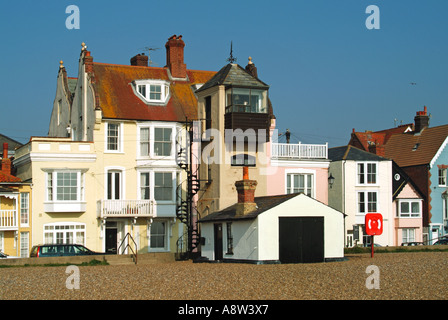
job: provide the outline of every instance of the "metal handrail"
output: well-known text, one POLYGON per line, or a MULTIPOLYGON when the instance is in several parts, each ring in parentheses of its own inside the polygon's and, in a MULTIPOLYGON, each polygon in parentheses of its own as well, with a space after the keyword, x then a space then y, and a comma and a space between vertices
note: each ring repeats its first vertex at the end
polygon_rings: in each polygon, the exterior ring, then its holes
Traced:
POLYGON ((124 253, 127 248, 129 248, 132 252, 135 258, 135 264, 137 264, 137 245, 130 233, 128 232, 124 238, 123 239, 117 250, 117 252, 120 252, 120 249, 123 244, 124 244, 125 240, 129 237, 132 241, 134 243, 135 249, 136 250, 134 253, 134 251, 130 245, 129 246, 129 241, 123 249, 122 254, 124 253))

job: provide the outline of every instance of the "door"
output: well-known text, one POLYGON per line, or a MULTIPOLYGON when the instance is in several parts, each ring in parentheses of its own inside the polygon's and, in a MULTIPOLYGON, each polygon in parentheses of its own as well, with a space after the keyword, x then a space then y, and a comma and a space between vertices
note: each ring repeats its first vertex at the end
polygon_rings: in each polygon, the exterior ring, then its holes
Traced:
POLYGON ((279 260, 283 263, 305 263, 324 262, 324 217, 279 217, 279 260))
POLYGON ((223 258, 223 252, 222 233, 222 224, 214 224, 214 246, 215 260, 222 260, 223 258))
POLYGON ((105 247, 105 251, 108 253, 117 253, 117 235, 118 231, 117 222, 106 222, 106 234, 105 247))

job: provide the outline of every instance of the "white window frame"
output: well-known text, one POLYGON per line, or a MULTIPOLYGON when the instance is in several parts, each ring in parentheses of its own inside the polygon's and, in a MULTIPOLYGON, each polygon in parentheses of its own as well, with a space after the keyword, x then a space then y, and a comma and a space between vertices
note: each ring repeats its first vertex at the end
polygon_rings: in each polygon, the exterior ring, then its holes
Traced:
POLYGON ((375 213, 380 212, 379 200, 379 196, 380 194, 378 190, 358 190, 357 193, 357 209, 358 214, 362 214, 364 215, 368 213, 375 213), (369 193, 375 193, 376 195, 376 210, 369 211, 369 193), (364 211, 360 210, 360 193, 364 194, 364 211))
POLYGON ((177 131, 177 126, 168 124, 158 123, 153 123, 149 124, 145 123, 142 123, 137 126, 137 150, 138 159, 161 159, 174 160, 175 158, 176 137, 177 131), (156 155, 156 151, 155 144, 156 144, 155 137, 155 133, 156 129, 171 129, 171 141, 170 139, 171 146, 169 155, 156 155), (141 129, 148 128, 149 130, 149 141, 142 141, 141 129), (141 145, 144 143, 149 143, 149 154, 147 155, 142 154, 142 150, 141 145))
POLYGON ((397 203, 397 217, 402 218, 421 218, 422 216, 422 201, 419 199, 399 199, 397 203), (419 208, 419 212, 417 213, 412 213, 412 203, 418 203, 419 208), (409 212, 407 213, 402 213, 402 206, 403 202, 408 204, 409 212))
POLYGON ((377 186, 379 183, 378 178, 379 180, 379 162, 356 162, 356 185, 365 186, 365 185, 372 186, 377 186), (369 175, 368 171, 369 165, 375 165, 376 170, 375 173, 375 182, 373 183, 368 183, 369 175), (364 171, 361 175, 360 170, 360 166, 362 166, 364 171), (363 182, 359 181, 362 176, 363 182))
POLYGON ((53 223, 43 224, 43 244, 58 244, 58 233, 63 235, 62 240, 62 244, 71 244, 66 240, 70 239, 67 236, 68 233, 72 233, 73 244, 80 244, 85 246, 87 234, 86 223, 70 222, 57 222, 53 223), (78 231, 83 233, 83 238, 82 242, 77 241, 77 235, 78 231), (47 243, 46 238, 47 240, 47 235, 51 234, 51 243, 47 243))
POLYGON ((104 147, 105 153, 123 153, 123 140, 124 134, 123 123, 119 122, 106 122, 105 125, 105 143, 104 147), (112 125, 110 124, 117 125, 118 125, 117 149, 109 149, 109 125, 112 125))
POLYGON ((170 223, 168 219, 157 219, 152 222, 150 228, 149 233, 150 231, 149 237, 148 252, 164 252, 169 251, 169 231, 170 223), (164 243, 163 247, 151 247, 152 245, 152 239, 153 233, 152 235, 153 229, 153 224, 157 222, 158 223, 164 223, 164 235, 163 233, 164 239, 164 243))
POLYGON ((168 101, 170 97, 170 83, 166 81, 162 80, 135 80, 133 88, 137 96, 146 103, 151 104, 161 105, 165 105, 168 101), (155 98, 151 98, 151 87, 160 87, 160 99, 155 98), (140 87, 145 87, 144 94, 141 93, 140 87))
POLYGON ((150 170, 138 170, 138 179, 137 188, 138 196, 139 200, 153 200, 158 203, 169 204, 174 204, 176 201, 176 197, 177 175, 177 171, 175 170, 152 169, 150 170), (172 187, 171 194, 171 199, 167 200, 159 200, 155 199, 155 175, 158 173, 171 174, 172 187), (143 186, 141 184, 141 174, 149 174, 149 199, 142 199, 142 190, 143 186))
POLYGON ((30 193, 28 192, 24 192, 20 193, 20 225, 23 227, 29 227, 30 211, 30 200, 29 202, 30 193), (23 221, 23 217, 24 215, 25 219, 23 221))
POLYGON ((119 199, 109 199, 110 200, 125 200, 126 198, 126 192, 125 188, 126 184, 126 177, 125 173, 126 171, 124 167, 115 166, 111 166, 109 167, 105 167, 104 170, 104 199, 108 199, 108 176, 109 173, 120 173, 119 189, 120 195, 119 194, 119 199))
POLYGON ((447 185, 447 173, 448 169, 444 168, 439 168, 438 171, 438 186, 441 187, 446 187, 447 185))
MULTIPOLYGON (((300 169, 296 170, 285 170, 285 194, 288 194, 288 180, 290 175, 305 175, 305 180, 304 178, 305 184, 305 190, 308 189, 307 182, 308 184, 308 180, 306 177, 307 175, 311 175, 311 182, 312 184, 311 189, 311 193, 310 197, 315 198, 316 196, 316 172, 315 170, 305 169, 300 169)), ((292 184, 291 187, 293 189, 295 188, 292 184)), ((291 178, 291 183, 293 182, 293 178, 291 178)))
POLYGON ((29 256, 29 252, 30 248, 29 243, 29 237, 30 233, 28 232, 20 232, 20 250, 19 250, 21 259, 22 258, 28 258, 29 256))
POLYGON ((85 195, 85 170, 81 169, 51 169, 49 170, 45 170, 45 184, 45 195, 44 208, 46 212, 85 212, 86 208, 85 195), (60 173, 76 173, 76 200, 57 200, 57 194, 58 182, 57 175, 60 173), (51 187, 49 185, 50 180, 49 177, 51 177, 51 187), (51 189, 51 200, 49 191, 51 189))
POLYGON ((402 234, 402 243, 413 242, 415 242, 416 236, 416 229, 414 228, 403 228, 402 230, 401 228, 402 234), (411 236, 411 232, 412 230, 412 234, 411 236))

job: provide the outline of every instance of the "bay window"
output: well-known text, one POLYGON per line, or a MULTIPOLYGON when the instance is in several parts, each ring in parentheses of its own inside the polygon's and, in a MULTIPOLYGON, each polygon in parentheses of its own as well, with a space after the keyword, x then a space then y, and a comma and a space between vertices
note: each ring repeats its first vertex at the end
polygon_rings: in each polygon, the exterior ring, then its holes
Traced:
POLYGON ((267 113, 267 90, 252 89, 238 88, 230 88, 226 90, 226 113, 234 112, 255 113, 267 113))
POLYGON ((45 209, 48 212, 81 212, 85 211, 84 193, 84 172, 81 170, 51 170, 46 173, 47 179, 45 209))
POLYGON ((421 217, 421 202, 417 200, 401 200, 401 198, 398 202, 398 208, 397 213, 399 218, 407 217, 416 218, 421 217))

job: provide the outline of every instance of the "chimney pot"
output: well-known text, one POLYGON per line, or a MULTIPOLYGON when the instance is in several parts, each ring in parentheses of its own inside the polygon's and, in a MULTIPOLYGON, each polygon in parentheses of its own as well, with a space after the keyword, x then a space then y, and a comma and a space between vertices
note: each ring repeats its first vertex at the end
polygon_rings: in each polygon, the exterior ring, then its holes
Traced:
POLYGON ((427 108, 428 107, 424 106, 424 111, 417 111, 414 120, 414 126, 415 124, 414 130, 416 133, 420 132, 425 128, 429 126, 429 117, 427 112, 427 108))
POLYGON ((131 65, 134 66, 148 66, 149 57, 143 54, 137 54, 137 55, 131 58, 130 61, 131 65))
POLYGON ((182 79, 187 77, 186 69, 186 65, 184 62, 184 50, 185 44, 183 40, 181 35, 179 36, 174 35, 169 38, 165 46, 166 48, 166 58, 167 62, 166 65, 169 69, 173 78, 182 78, 182 79))

